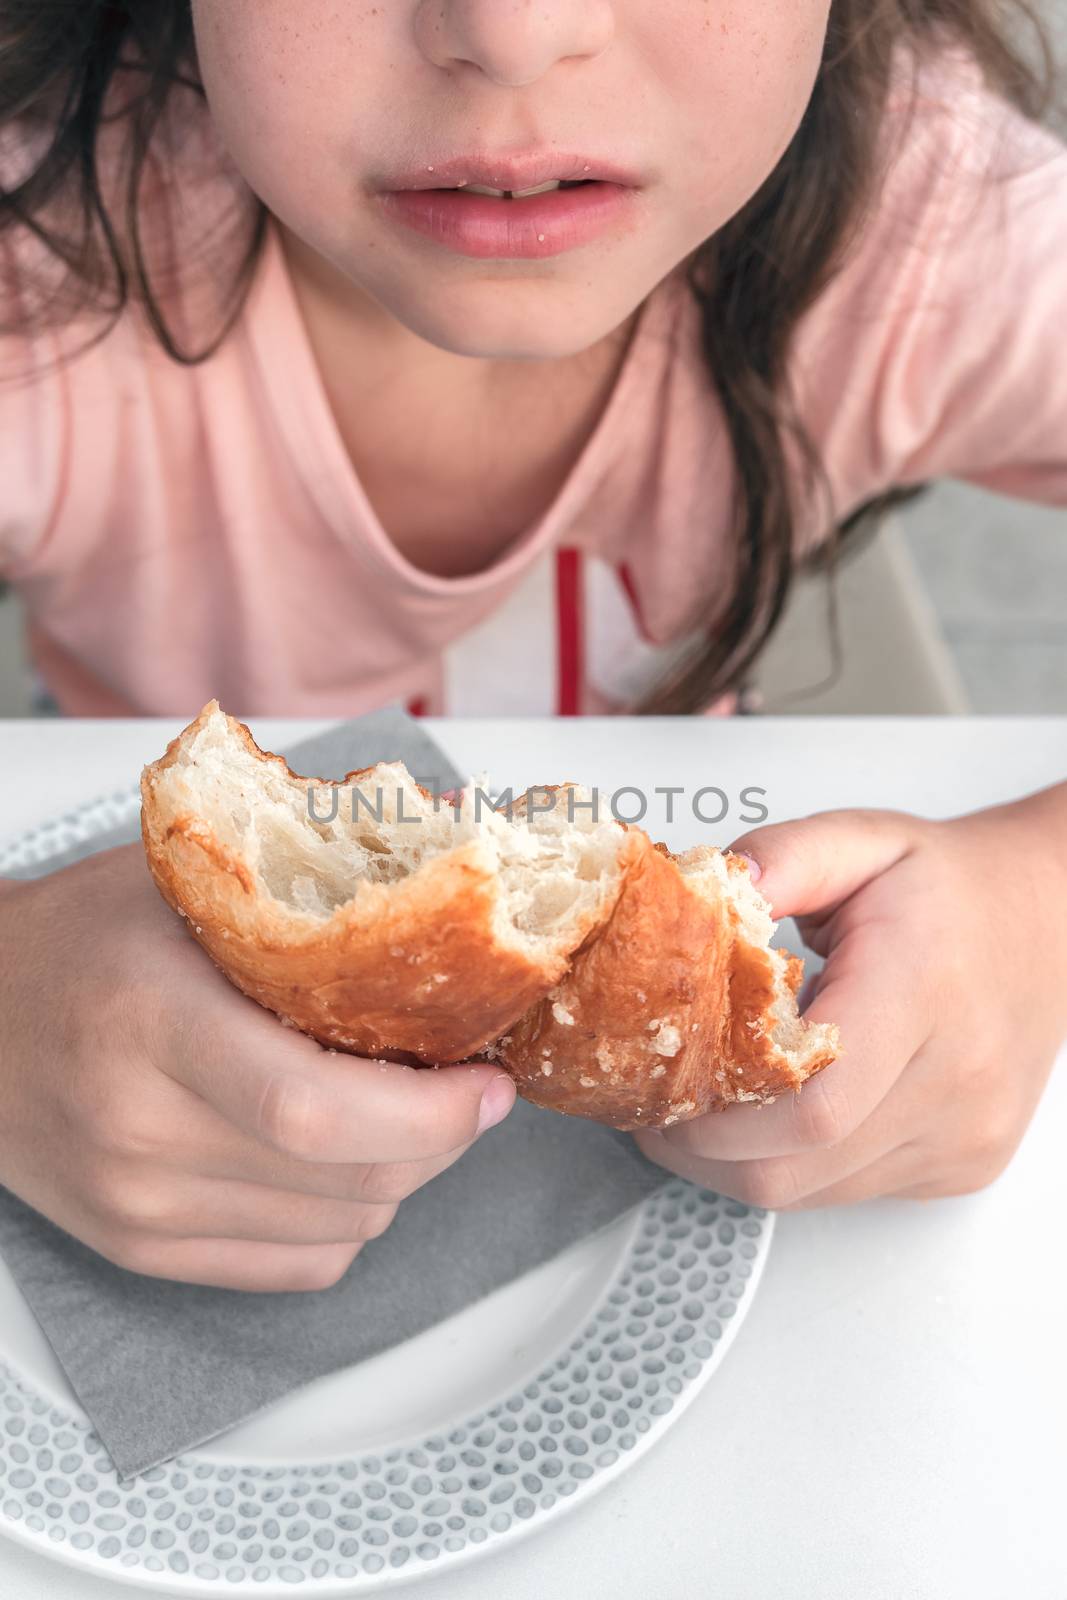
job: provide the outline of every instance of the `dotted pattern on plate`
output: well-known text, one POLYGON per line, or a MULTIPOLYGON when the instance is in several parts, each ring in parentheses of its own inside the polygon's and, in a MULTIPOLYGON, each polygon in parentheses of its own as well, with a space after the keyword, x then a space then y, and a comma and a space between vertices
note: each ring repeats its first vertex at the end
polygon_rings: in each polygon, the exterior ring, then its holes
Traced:
POLYGON ((702 1372, 745 1294, 769 1224, 766 1214, 676 1180, 647 1200, 638 1238, 616 1284, 570 1347, 521 1389, 458 1428, 425 1438, 416 1446, 337 1463, 270 1468, 214 1463, 185 1455, 122 1486, 99 1439, 88 1426, 64 1414, 0 1364, 0 1515, 41 1536, 127 1568, 237 1584, 370 1577, 412 1562, 430 1564, 539 1515, 615 1464, 671 1412, 684 1389, 702 1372))
POLYGON ((80 844, 104 829, 124 824, 139 814, 141 802, 139 785, 125 790, 116 791, 87 804, 75 811, 47 821, 7 844, 0 844, 0 874, 40 863, 56 853, 80 844))

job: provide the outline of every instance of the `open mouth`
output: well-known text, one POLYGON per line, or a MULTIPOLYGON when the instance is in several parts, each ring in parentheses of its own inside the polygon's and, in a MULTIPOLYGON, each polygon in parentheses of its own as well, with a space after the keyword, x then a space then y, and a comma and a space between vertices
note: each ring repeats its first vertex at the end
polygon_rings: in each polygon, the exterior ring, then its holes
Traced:
POLYGON ((629 216, 635 186, 610 179, 557 180, 526 189, 506 189, 460 177, 454 185, 385 191, 380 198, 388 217, 450 249, 477 259, 518 258, 545 258, 576 248, 623 225, 629 216))
POLYGON ((460 192, 510 200, 522 200, 553 191, 587 186, 596 180, 561 180, 551 182, 526 190, 518 191, 498 189, 476 184, 462 184, 435 191, 445 193, 460 192))

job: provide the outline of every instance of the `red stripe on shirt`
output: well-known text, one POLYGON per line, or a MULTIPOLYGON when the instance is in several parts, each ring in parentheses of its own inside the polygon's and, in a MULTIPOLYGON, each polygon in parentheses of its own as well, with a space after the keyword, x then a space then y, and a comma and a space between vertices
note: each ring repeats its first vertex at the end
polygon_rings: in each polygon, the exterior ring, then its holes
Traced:
POLYGON ((557 715, 572 716, 580 714, 580 694, 583 671, 583 646, 581 605, 582 599, 582 574, 580 553, 573 549, 557 550, 556 563, 557 636, 558 661, 557 684, 557 715))
POLYGON ((629 600, 634 617, 643 640, 649 643, 655 643, 648 631, 642 614, 640 601, 631 569, 627 564, 623 563, 618 566, 616 570, 629 600))

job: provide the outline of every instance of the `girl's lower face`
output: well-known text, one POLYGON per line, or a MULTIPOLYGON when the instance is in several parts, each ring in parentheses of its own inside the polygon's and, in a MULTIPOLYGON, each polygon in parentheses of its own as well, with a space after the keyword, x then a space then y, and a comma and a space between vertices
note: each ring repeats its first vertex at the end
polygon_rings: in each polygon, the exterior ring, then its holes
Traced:
POLYGON ((499 359, 564 357, 586 349, 620 325, 668 272, 740 209, 773 169, 799 125, 817 76, 831 0, 380 0, 192 0, 200 69, 213 116, 233 159, 268 208, 314 252, 336 292, 379 317, 382 312, 431 343, 459 354, 499 359), (559 177, 583 186, 527 198, 480 196, 464 190, 538 186, 559 177))

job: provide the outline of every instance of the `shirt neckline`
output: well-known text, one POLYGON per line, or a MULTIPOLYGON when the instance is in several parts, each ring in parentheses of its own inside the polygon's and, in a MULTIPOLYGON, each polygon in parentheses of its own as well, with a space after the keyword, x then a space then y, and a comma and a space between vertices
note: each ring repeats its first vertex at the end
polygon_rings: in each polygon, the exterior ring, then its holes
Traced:
POLYGON ((323 517, 340 540, 397 586, 427 597, 475 596, 503 585, 527 568, 541 551, 550 545, 590 494, 637 386, 642 357, 650 336, 665 324, 670 278, 660 282, 641 305, 621 368, 591 435, 550 505, 493 563, 473 574, 447 578, 421 570, 397 550, 368 498, 342 439, 314 355, 276 225, 269 217, 263 251, 247 301, 247 328, 262 374, 264 391, 300 477, 323 517))

